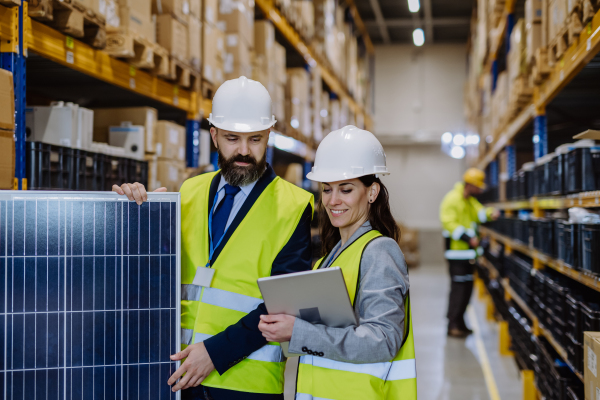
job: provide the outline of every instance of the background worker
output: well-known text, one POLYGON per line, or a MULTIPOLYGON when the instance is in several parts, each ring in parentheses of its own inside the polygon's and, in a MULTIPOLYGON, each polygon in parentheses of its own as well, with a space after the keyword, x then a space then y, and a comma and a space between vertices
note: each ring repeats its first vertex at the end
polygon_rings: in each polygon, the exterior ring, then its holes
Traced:
POLYGON ((446 248, 445 257, 448 261, 451 280, 451 285, 448 306, 448 336, 455 337, 466 337, 472 332, 466 325, 464 321, 464 314, 469 303, 473 287, 473 276, 476 259, 481 251, 479 246, 478 225, 499 218, 499 211, 482 205, 475 197, 481 194, 485 188, 485 172, 475 168, 469 168, 463 176, 463 182, 458 182, 450 192, 445 195, 440 207, 440 217, 446 240, 446 248))
MULTIPOLYGON (((173 361, 186 359, 168 381, 175 391, 183 389, 182 399, 231 400, 283 400, 285 359, 278 343, 267 343, 258 328, 260 316, 267 313, 257 283, 257 278, 311 269, 311 247, 310 228, 313 206, 312 195, 276 176, 271 166, 265 162, 270 129, 275 122, 271 112, 271 100, 267 91, 260 83, 241 77, 225 82, 216 92, 210 117, 212 140, 218 151, 220 171, 205 174, 187 180, 181 188, 181 235, 182 351, 172 356, 173 361)), ((139 184, 125 184, 112 190, 140 203, 147 199, 144 187, 139 184)))
POLYGON ((408 270, 402 253, 397 243, 401 233, 391 213, 388 192, 378 176, 388 174, 385 155, 382 146, 372 133, 351 126, 329 133, 318 147, 313 171, 307 175, 308 179, 322 183, 322 198, 318 208, 323 257, 318 261, 314 269, 341 266, 349 295, 359 322, 358 326, 338 328, 308 322, 290 315, 263 315, 259 327, 269 341, 290 341, 289 352, 304 354, 301 358, 298 372, 296 400, 327 399, 336 400, 417 399, 416 366, 410 312, 408 270))

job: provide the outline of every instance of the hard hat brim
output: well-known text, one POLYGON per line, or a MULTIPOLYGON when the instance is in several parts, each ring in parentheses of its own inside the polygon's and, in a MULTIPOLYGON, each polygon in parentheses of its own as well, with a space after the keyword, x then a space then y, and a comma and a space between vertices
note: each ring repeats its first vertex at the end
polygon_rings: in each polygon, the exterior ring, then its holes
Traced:
POLYGON ((253 132, 257 132, 266 130, 274 126, 277 121, 272 119, 269 124, 264 125, 259 123, 250 122, 246 123, 242 122, 228 122, 218 123, 211 118, 206 118, 210 123, 217 128, 232 132, 242 133, 253 132))
POLYGON ((359 174, 337 173, 327 173, 311 172, 306 175, 306 178, 312 181, 323 183, 335 182, 349 180, 359 178, 363 176, 372 175, 377 175, 381 176, 390 174, 390 172, 365 173, 359 174))

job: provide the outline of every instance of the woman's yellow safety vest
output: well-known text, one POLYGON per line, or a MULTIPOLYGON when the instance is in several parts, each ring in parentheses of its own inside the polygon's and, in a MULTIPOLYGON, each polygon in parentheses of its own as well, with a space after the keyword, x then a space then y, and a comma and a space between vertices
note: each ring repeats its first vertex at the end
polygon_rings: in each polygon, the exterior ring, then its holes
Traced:
MULTIPOLYGON (((417 400, 416 366, 409 296, 407 296, 405 303, 405 326, 404 343, 395 358, 388 362, 357 364, 337 361, 315 356, 301 356, 298 375, 296 400, 345 400, 384 399, 417 400)), ((359 238, 341 253, 331 265, 338 266, 342 269, 347 289, 353 306, 355 300, 360 278, 360 264, 365 247, 376 238, 382 236, 377 230, 371 230, 359 238)), ((320 259, 314 268, 318 268, 324 259, 320 259)))
MULTIPOLYGON (((215 271, 211 287, 193 285, 197 268, 204 268, 209 260, 209 230, 208 223, 210 185, 217 173, 209 173, 187 180, 181 188, 182 231, 181 236, 182 249, 181 264, 181 315, 182 349, 193 343, 199 343, 233 325, 263 302, 256 279, 270 276, 273 261, 293 234, 308 204, 314 204, 311 194, 277 177, 263 191, 223 248, 217 259, 213 260, 212 267, 215 271)), ((278 394, 283 393, 283 383, 285 359, 278 343, 269 343, 220 375, 215 370, 202 382, 205 386, 246 392, 278 394)))

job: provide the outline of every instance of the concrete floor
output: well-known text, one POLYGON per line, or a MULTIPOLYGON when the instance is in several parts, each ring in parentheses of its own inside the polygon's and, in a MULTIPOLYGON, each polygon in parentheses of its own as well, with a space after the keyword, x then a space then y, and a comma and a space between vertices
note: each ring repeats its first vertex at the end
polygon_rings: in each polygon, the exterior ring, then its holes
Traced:
MULTIPOLYGON (((522 398, 521 386, 518 369, 512 357, 501 357, 498 351, 498 335, 497 324, 486 322, 484 305, 473 297, 466 321, 471 328, 478 327, 476 334, 464 340, 446 338, 446 313, 449 279, 446 265, 424 266, 410 272, 412 306, 417 365, 418 400, 517 400, 522 398), (484 369, 488 371, 487 386, 484 369), (477 320, 469 320, 469 316, 477 320)), ((286 372, 286 385, 285 400, 293 400, 295 390, 295 379, 298 358, 289 360, 286 372)))

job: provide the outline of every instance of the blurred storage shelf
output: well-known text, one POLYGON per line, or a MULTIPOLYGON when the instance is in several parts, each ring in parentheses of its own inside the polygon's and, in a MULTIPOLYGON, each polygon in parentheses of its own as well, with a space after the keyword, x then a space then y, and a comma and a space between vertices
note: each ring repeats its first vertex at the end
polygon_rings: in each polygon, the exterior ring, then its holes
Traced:
POLYGON ((186 111, 190 117, 194 118, 198 115, 201 108, 198 93, 180 87, 176 84, 164 80, 152 75, 151 73, 140 70, 125 62, 112 57, 102 50, 98 50, 37 21, 28 18, 26 24, 26 42, 28 50, 32 51, 48 59, 103 81, 132 91, 170 106, 186 111))
POLYGON ((600 278, 596 276, 586 274, 578 271, 568 266, 562 261, 552 258, 518 241, 513 240, 505 236, 481 226, 480 230, 482 234, 504 244, 512 249, 520 252, 564 275, 580 283, 597 291, 600 291, 600 278))
POLYGON ((550 210, 565 209, 573 207, 590 208, 600 208, 600 192, 587 192, 573 195, 557 197, 549 197, 533 198, 529 200, 510 201, 497 203, 491 203, 486 205, 503 210, 512 210, 531 209, 550 210))

